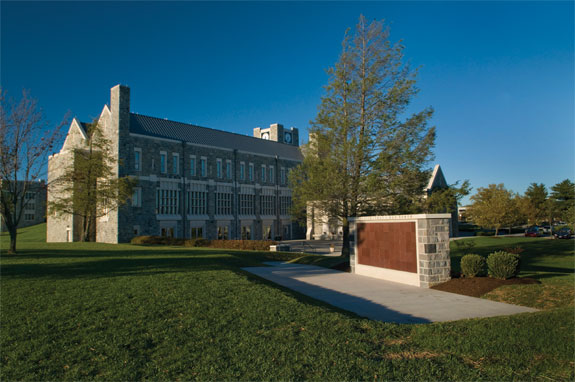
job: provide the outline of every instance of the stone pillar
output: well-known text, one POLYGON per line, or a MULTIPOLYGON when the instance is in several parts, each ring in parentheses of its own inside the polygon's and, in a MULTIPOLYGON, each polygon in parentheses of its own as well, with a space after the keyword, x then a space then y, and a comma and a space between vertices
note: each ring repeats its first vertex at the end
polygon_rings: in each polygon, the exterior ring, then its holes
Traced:
POLYGON ((417 219, 418 235, 418 262, 420 287, 428 287, 450 280, 450 251, 449 246, 450 218, 446 217, 431 217, 432 215, 428 218, 417 219))

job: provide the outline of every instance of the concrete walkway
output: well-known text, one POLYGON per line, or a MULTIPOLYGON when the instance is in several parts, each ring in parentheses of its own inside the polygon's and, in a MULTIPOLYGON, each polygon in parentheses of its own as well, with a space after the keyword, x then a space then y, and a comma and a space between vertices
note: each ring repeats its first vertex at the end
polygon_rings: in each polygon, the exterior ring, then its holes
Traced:
POLYGON ((303 294, 364 317, 385 322, 406 323, 425 323, 507 315, 537 311, 535 309, 496 302, 488 300, 406 285, 348 273, 315 266, 274 262, 268 262, 269 267, 247 267, 243 270, 303 294))

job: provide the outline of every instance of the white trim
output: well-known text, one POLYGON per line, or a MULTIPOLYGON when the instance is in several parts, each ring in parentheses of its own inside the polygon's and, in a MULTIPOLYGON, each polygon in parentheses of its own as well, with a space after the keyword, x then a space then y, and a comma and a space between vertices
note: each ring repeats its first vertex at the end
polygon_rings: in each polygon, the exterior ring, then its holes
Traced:
POLYGON ((80 132, 83 138, 86 140, 88 139, 88 137, 86 133, 81 125, 80 121, 77 120, 77 118, 74 118, 72 122, 72 126, 76 126, 80 132))
POLYGON ((440 214, 425 214, 403 215, 375 216, 357 217, 352 217, 348 218, 349 221, 362 222, 368 221, 371 222, 379 222, 402 221, 407 221, 417 219, 444 219, 451 218, 451 214, 445 213, 440 214))
POLYGON ((414 273, 408 272, 395 270, 387 268, 383 268, 361 264, 355 264, 355 273, 361 275, 385 280, 405 284, 416 286, 420 287, 419 273, 414 273))

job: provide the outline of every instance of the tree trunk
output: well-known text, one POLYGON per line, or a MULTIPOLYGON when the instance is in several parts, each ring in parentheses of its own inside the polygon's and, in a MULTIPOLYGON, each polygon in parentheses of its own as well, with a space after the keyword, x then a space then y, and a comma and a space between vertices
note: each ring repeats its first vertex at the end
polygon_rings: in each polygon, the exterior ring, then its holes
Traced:
POLYGON ((83 223, 81 241, 84 242, 88 242, 89 240, 89 221, 88 217, 84 216, 83 219, 83 223))
POLYGON ((16 254, 17 233, 17 228, 15 227, 9 227, 10 243, 10 247, 8 251, 8 254, 16 254))
POLYGON ((342 252, 342 256, 349 256, 350 252, 349 228, 349 221, 346 217, 343 220, 343 225, 342 229, 343 237, 342 252))

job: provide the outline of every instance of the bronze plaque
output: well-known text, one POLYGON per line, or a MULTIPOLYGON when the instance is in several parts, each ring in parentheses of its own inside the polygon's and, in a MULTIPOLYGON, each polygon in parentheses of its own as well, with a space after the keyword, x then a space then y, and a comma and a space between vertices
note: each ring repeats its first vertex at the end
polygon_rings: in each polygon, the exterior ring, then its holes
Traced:
POLYGON ((416 222, 391 222, 389 223, 357 223, 356 230, 357 249, 358 263, 360 264, 408 272, 417 273, 416 230, 416 222))

